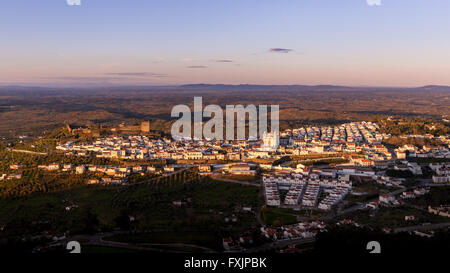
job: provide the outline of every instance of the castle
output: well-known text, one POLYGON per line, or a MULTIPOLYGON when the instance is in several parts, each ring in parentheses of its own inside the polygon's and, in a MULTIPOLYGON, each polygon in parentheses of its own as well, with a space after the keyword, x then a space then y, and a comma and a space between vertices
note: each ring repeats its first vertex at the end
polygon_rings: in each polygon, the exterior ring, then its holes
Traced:
POLYGON ((121 123, 117 128, 113 128, 110 130, 115 131, 131 131, 135 132, 139 131, 145 133, 151 132, 150 131, 150 122, 148 121, 144 121, 139 125, 131 126, 127 126, 123 123, 121 123))

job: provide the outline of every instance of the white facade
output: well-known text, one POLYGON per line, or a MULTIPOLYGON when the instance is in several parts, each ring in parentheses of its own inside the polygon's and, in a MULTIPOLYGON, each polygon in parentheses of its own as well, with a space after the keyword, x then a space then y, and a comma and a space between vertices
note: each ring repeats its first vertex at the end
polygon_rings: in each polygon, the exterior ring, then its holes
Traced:
POLYGON ((269 133, 265 132, 264 131, 263 138, 263 144, 262 149, 265 150, 275 150, 278 148, 279 144, 279 132, 277 131, 269 133))

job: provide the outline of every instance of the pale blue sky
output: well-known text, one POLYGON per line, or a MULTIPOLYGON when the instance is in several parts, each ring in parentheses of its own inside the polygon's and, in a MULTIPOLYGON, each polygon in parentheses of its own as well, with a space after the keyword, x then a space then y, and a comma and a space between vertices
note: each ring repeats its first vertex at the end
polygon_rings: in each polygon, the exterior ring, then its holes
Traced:
POLYGON ((0 0, 0 83, 108 83, 167 84, 200 83, 316 84, 344 84, 348 85, 409 86, 429 84, 450 84, 450 0, 382 0, 382 6, 368 6, 365 0, 156 0, 82 0, 82 6, 68 6, 65 0, 0 0), (287 53, 270 51, 271 48, 292 49, 287 53))

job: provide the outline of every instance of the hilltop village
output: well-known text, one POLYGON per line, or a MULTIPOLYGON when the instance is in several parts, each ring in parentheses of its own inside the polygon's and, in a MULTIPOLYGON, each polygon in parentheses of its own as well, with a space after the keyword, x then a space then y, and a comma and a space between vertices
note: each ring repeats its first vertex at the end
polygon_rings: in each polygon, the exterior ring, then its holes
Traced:
MULTIPOLYGON (((164 160, 172 163, 161 166, 149 164, 138 164, 123 166, 93 165, 78 165, 54 162, 48 165, 40 165, 36 167, 49 171, 101 174, 101 179, 93 177, 88 183, 112 183, 125 184, 129 175, 136 173, 143 176, 148 173, 159 175, 168 174, 186 168, 196 166, 202 175, 211 175, 225 179, 240 176, 254 180, 260 176, 267 205, 295 208, 315 208, 323 210, 329 210, 343 199, 352 189, 352 178, 359 177, 373 180, 380 184, 392 187, 401 186, 405 179, 386 175, 386 170, 407 171, 415 175, 422 175, 422 168, 418 163, 407 159, 424 158, 450 158, 449 144, 450 140, 444 136, 431 136, 427 135, 421 137, 438 139, 446 145, 435 147, 419 147, 409 144, 394 148, 382 144, 383 140, 392 136, 380 133, 378 124, 371 122, 353 122, 331 127, 305 127, 264 134, 261 140, 253 141, 213 141, 189 139, 174 141, 169 138, 157 139, 143 135, 119 135, 99 138, 91 143, 78 143, 71 141, 58 144, 55 149, 67 155, 122 160, 135 162, 153 160, 164 160), (281 200, 279 191, 287 191, 286 196, 281 200)), ((429 167, 433 171, 432 183, 448 183, 450 179, 449 164, 430 163, 429 167)), ((9 179, 20 178, 20 173, 3 174, 0 179, 9 179)), ((11 170, 20 170, 23 166, 19 163, 11 166, 11 170)), ((149 125, 141 125, 142 130, 149 131, 149 125)))
MULTIPOLYGON (((260 233, 263 238, 284 246, 296 241, 307 242, 313 240, 318 232, 326 231, 325 219, 335 219, 341 225, 363 226, 358 215, 351 216, 353 212, 360 211, 368 212, 401 209, 411 201, 430 193, 432 187, 450 185, 450 137, 437 135, 403 135, 403 139, 427 139, 440 145, 416 145, 410 144, 396 145, 386 144, 393 136, 381 132, 379 123, 361 121, 332 126, 310 126, 266 133, 258 140, 204 140, 187 138, 175 141, 168 137, 157 137, 146 134, 151 130, 148 123, 132 127, 120 126, 111 130, 114 134, 107 136, 98 135, 91 141, 80 141, 76 139, 58 142, 53 152, 63 157, 65 161, 40 164, 17 162, 9 165, 9 171, 0 175, 0 181, 23 181, 28 173, 35 169, 47 174, 66 174, 72 177, 81 177, 86 185, 121 186, 150 183, 163 178, 170 182, 173 176, 178 180, 188 176, 180 174, 194 171, 200 177, 208 177, 217 183, 230 183, 259 188, 264 202, 261 207, 244 206, 241 211, 260 214, 260 233), (75 162, 94 162, 94 159, 108 164, 82 163, 75 162), (289 211, 286 215, 277 210, 289 211)), ((416 223, 422 219, 435 216, 448 219, 448 203, 443 202, 421 207, 426 214, 421 216, 407 213, 402 221, 416 223)), ((239 237, 223 237, 223 250, 228 251, 244 251, 246 247, 251 247, 254 238, 246 233, 239 237)), ((186 200, 172 200, 174 207, 186 206, 192 201, 186 200)), ((383 232, 393 232, 392 225, 382 222, 383 232)), ((224 218, 226 222, 234 223, 239 219, 233 214, 224 218)), ((73 129, 71 133, 92 133, 87 129, 73 129)), ((433 234, 412 229, 421 236, 431 236, 433 234)), ((66 206, 67 212, 76 209, 78 205, 74 204, 66 206)), ((28 151, 9 149, 15 152, 23 153, 28 151)))

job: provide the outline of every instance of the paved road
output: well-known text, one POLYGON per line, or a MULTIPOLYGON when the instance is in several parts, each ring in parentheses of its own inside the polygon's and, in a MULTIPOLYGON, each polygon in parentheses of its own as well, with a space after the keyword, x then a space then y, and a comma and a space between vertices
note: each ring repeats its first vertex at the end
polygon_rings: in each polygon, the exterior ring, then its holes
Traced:
POLYGON ((213 250, 195 245, 185 244, 180 243, 166 244, 158 244, 140 243, 136 244, 117 242, 101 240, 97 242, 92 242, 91 245, 95 245, 111 247, 117 247, 138 250, 150 251, 172 253, 190 253, 194 251, 196 252, 209 253, 216 253, 213 250), (186 250, 182 251, 184 247, 186 250))
POLYGON ((289 245, 298 245, 311 243, 315 241, 315 238, 298 238, 300 239, 282 240, 269 243, 268 243, 258 247, 246 250, 245 252, 248 253, 262 252, 270 250, 283 248, 289 245))
POLYGON ((428 184, 423 184, 423 186, 430 187, 439 187, 446 186, 450 186, 450 184, 448 183, 438 184, 430 183, 426 183, 428 184))
POLYGON ((441 183, 437 184, 432 182, 432 179, 418 179, 416 180, 420 182, 419 186, 424 187, 437 187, 446 186, 450 186, 450 184, 448 183, 441 183))
POLYGON ((297 161, 300 163, 319 162, 317 161, 328 160, 343 159, 343 157, 321 157, 323 158, 308 159, 297 161))
POLYGON ((394 232, 405 232, 419 230, 427 230, 438 229, 448 227, 450 226, 450 223, 448 222, 446 223, 442 223, 426 225, 420 225, 404 227, 393 229, 394 232))
POLYGON ((30 151, 26 150, 16 149, 12 149, 8 148, 8 150, 13 152, 24 153, 38 155, 47 155, 47 153, 39 152, 30 151))
POLYGON ((120 234, 125 232, 110 232, 108 233, 100 233, 92 235, 79 235, 68 238, 51 244, 52 245, 61 245, 65 246, 68 242, 73 241, 78 241, 81 245, 81 252, 84 245, 92 245, 109 247, 122 248, 144 251, 164 252, 171 253, 191 253, 196 248, 195 252, 210 253, 217 253, 213 250, 205 247, 190 244, 176 243, 129 243, 110 241, 101 239, 115 234, 120 234), (184 247, 187 251, 182 251, 184 247))
MULTIPOLYGON (((338 212, 338 215, 340 215, 355 211, 366 207, 366 205, 379 199, 378 197, 373 199, 372 199, 364 203, 359 204, 347 209, 338 212)), ((407 189, 409 188, 404 188, 400 189, 390 192, 391 195, 396 195, 409 190, 407 189)))
MULTIPOLYGON (((390 192, 391 195, 397 195, 402 193, 402 192, 414 190, 415 188, 422 187, 432 187, 445 186, 449 186, 449 184, 438 184, 428 183, 431 182, 431 179, 419 179, 420 183, 420 184, 411 188, 403 188, 390 192)), ((369 201, 338 212, 338 215, 340 215, 355 211, 363 208, 369 203, 378 200, 378 198, 376 198, 369 200, 369 201)))

